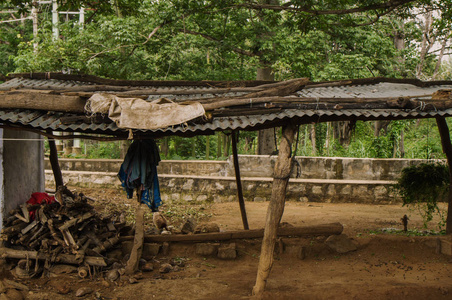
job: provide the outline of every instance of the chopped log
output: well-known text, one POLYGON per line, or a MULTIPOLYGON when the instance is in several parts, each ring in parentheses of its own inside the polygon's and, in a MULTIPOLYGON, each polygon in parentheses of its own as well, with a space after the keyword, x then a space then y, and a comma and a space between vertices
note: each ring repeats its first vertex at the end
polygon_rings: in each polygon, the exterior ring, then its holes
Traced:
MULTIPOLYGON (((224 240, 245 239, 262 238, 264 235, 264 229, 255 229, 251 230, 246 230, 208 233, 201 234, 181 235, 180 234, 174 235, 147 235, 143 238, 146 243, 177 242, 193 242, 216 241, 224 240)), ((331 223, 329 224, 325 224, 309 226, 286 228, 278 228, 277 235, 280 237, 286 236, 303 237, 338 235, 342 233, 344 227, 339 223, 331 223)), ((124 236, 120 238, 120 242, 129 241, 135 238, 132 236, 124 236)))
POLYGON ((53 220, 51 219, 49 219, 47 223, 47 225, 50 231, 51 235, 56 242, 62 246, 65 246, 65 242, 58 236, 58 234, 53 225, 53 220))
MULTIPOLYGON (((90 240, 85 240, 84 244, 81 247, 77 252, 75 257, 76 259, 79 263, 83 262, 85 255, 86 251, 88 248, 91 242, 90 240)), ((78 243, 78 245, 82 245, 80 244, 78 243)), ((86 238, 88 239, 87 236, 86 238)))
POLYGON ((31 109, 53 111, 80 113, 84 113, 85 100, 77 96, 69 96, 48 94, 32 93, 26 93, 19 91, 12 92, 8 92, 0 94, 0 108, 17 109, 31 109))
POLYGON ((77 217, 65 222, 64 224, 59 227, 59 230, 64 231, 62 230, 66 230, 72 226, 73 226, 78 223, 80 223, 94 216, 95 215, 91 212, 88 212, 79 217, 77 217))
MULTIPOLYGON (((6 258, 25 259, 30 259, 47 260, 52 258, 51 255, 47 255, 43 253, 36 251, 30 251, 18 250, 1 247, 0 250, 0 257, 6 258)), ((75 255, 65 254, 58 254, 55 259, 56 262, 70 264, 79 265, 79 262, 76 260, 75 255)), ((105 261, 102 257, 85 256, 83 263, 86 263, 90 265, 95 266, 106 267, 107 265, 105 261)))
POLYGON ((69 231, 68 229, 62 229, 61 232, 63 236, 65 242, 67 246, 71 247, 71 249, 75 249, 77 248, 77 244, 74 239, 72 235, 69 231))
POLYGON ((36 226, 38 222, 35 220, 29 224, 29 225, 20 231, 22 232, 20 233, 25 234, 36 226))
POLYGON ((13 216, 20 220, 26 223, 28 223, 27 219, 21 215, 19 214, 21 213, 17 213, 13 216))
POLYGON ((27 223, 21 222, 21 223, 7 227, 6 227, 1 230, 1 234, 6 236, 9 237, 19 234, 23 228, 24 229, 27 225, 27 223))
POLYGON ((103 242, 101 246, 98 246, 92 249, 94 251, 98 253, 100 253, 106 251, 116 245, 119 241, 119 237, 115 236, 113 237, 108 239, 103 242))
POLYGON ((282 128, 282 137, 280 145, 278 157, 275 166, 271 200, 267 210, 266 221, 259 262, 256 282, 252 292, 256 296, 260 297, 264 291, 266 283, 272 267, 273 261, 273 257, 278 226, 282 216, 285 204, 286 190, 292 169, 293 162, 292 157, 292 151, 291 147, 295 136, 296 128, 294 124, 288 124, 282 128))
POLYGON ((139 261, 141 258, 143 248, 144 238, 144 214, 146 206, 143 204, 139 204, 136 213, 136 217, 134 243, 129 259, 125 268, 125 272, 127 275, 131 275, 135 273, 138 269, 139 261))
POLYGON ((30 216, 29 211, 26 204, 23 204, 19 206, 22 211, 23 215, 26 220, 26 221, 28 224, 30 220, 30 216))

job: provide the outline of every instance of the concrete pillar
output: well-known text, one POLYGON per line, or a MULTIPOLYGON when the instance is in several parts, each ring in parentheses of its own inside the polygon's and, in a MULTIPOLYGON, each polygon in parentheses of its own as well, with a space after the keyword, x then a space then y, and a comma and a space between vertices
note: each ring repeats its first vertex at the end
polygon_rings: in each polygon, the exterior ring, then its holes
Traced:
POLYGON ((0 186, 1 214, 3 218, 12 209, 16 208, 18 204, 22 204, 28 200, 33 192, 43 192, 45 188, 44 161, 44 147, 43 138, 39 135, 34 133, 3 129, 0 147, 0 163, 1 161, 0 174, 0 186))

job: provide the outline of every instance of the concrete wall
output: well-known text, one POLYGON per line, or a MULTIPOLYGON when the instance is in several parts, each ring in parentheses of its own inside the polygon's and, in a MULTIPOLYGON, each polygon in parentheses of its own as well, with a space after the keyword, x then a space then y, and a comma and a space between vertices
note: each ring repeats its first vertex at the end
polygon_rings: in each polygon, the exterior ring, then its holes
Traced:
MULTIPOLYGON (((383 159, 361 158, 321 157, 296 157, 300 167, 300 179, 327 179, 350 180, 397 180, 401 170, 406 167, 419 164, 428 160, 414 159, 383 159)), ((234 168, 232 158, 230 158, 226 161, 207 161, 169 160, 161 161, 158 167, 159 174, 174 175, 185 175, 234 177, 234 168)), ((247 156, 245 155, 239 155, 240 172, 242 177, 272 177, 274 167, 276 160, 276 156, 260 155, 247 156)), ((110 159, 59 159, 61 170, 100 172, 117 172, 123 160, 110 159)), ((45 168, 49 170, 51 169, 49 161, 46 159, 45 164, 45 168)), ((291 178, 296 178, 296 169, 295 167, 291 178)))
POLYGON ((2 210, 2 216, 10 210, 27 201, 33 192, 40 192, 44 191, 44 148, 42 138, 40 135, 24 131, 4 130, 2 136, 3 140, 1 156, 2 168, 3 168, 2 177, 3 190, 1 190, 2 210))
MULTIPOLYGON (((287 194, 287 201, 316 202, 324 202, 389 203, 400 201, 394 193, 393 185, 401 170, 405 167, 425 162, 425 160, 333 158, 317 157, 298 157, 301 173, 300 178, 295 178, 296 169, 289 183, 287 194)), ((237 193, 232 158, 225 161, 162 161, 158 167, 162 198, 166 201, 208 201, 219 202, 236 201, 237 193)), ((116 176, 122 160, 92 160, 60 159, 65 183, 85 187, 116 187, 120 190, 120 183, 116 176), (106 169, 110 172, 98 172, 106 169)), ((272 182, 272 175, 276 157, 265 156, 239 156, 244 198, 248 201, 270 201, 272 182)), ((48 184, 53 184, 53 176, 50 170, 50 166, 47 161, 46 179, 48 184)))

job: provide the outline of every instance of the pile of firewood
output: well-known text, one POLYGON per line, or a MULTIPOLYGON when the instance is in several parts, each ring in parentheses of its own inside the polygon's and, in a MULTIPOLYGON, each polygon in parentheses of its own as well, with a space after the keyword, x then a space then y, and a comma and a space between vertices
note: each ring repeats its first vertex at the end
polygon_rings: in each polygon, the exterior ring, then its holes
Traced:
POLYGON ((93 207, 88 203, 90 199, 80 193, 74 194, 65 187, 59 187, 55 195, 55 202, 48 204, 36 205, 24 204, 9 213, 0 235, 3 245, 0 249, 0 255, 4 258, 27 259, 39 261, 43 260, 47 263, 59 263, 79 265, 86 265, 104 267, 110 263, 105 256, 107 251, 119 243, 119 237, 121 230, 127 230, 125 223, 114 222, 110 219, 102 219, 95 212, 93 207))

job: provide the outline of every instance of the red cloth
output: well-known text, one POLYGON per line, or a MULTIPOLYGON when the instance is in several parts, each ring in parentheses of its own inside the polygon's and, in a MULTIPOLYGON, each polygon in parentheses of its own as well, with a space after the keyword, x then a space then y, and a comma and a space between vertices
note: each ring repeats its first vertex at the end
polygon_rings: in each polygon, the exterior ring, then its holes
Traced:
MULTIPOLYGON (((47 193, 35 192, 36 193, 32 193, 31 197, 26 203, 31 205, 40 204, 50 204, 57 201, 55 199, 53 196, 49 196, 47 193)), ((29 212, 30 216, 32 220, 35 219, 35 210, 29 212)))

